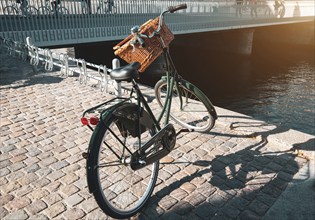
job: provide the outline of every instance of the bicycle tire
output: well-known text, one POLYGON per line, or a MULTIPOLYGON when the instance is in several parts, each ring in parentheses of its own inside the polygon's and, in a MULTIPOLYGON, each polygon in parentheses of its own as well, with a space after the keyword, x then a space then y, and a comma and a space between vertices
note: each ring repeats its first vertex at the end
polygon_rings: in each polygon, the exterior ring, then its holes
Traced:
POLYGON ((19 15, 19 13, 17 9, 16 9, 12 6, 8 6, 4 8, 3 11, 4 15, 19 15))
POLYGON ((42 6, 38 8, 38 14, 41 15, 51 15, 51 11, 48 7, 44 6, 42 6))
MULTIPOLYGON (((140 169, 136 171, 132 170, 129 164, 120 163, 116 166, 112 163, 119 163, 119 161, 112 151, 105 145, 103 141, 106 141, 114 151, 120 155, 125 154, 121 146, 111 133, 108 128, 111 128, 114 133, 122 140, 125 139, 117 126, 118 119, 114 116, 110 116, 106 123, 101 122, 96 126, 91 139, 89 149, 89 155, 87 165, 92 168, 87 168, 87 175, 89 188, 94 188, 93 195, 100 208, 108 215, 116 219, 128 218, 139 212, 145 205, 149 199, 154 189, 158 174, 159 166, 159 162, 157 161, 152 164, 140 169), (104 161, 112 166, 105 167, 104 161), (103 167, 99 166, 103 163, 103 167)), ((138 146, 137 145, 136 138, 127 135, 125 142, 130 149, 138 146)), ((150 137, 147 132, 143 132, 143 137, 147 136, 150 137)))
POLYGON ((279 16, 281 18, 283 18, 285 14, 285 8, 283 5, 280 9, 279 16))
MULTIPOLYGON (((213 127, 217 116, 214 108, 212 104, 205 94, 199 89, 196 86, 185 80, 181 79, 178 83, 185 102, 183 107, 181 108, 180 100, 176 88, 174 84, 173 94, 170 113, 170 117, 176 122, 185 128, 200 132, 206 132, 210 131, 213 127)), ((155 96, 160 107, 163 107, 164 105, 167 92, 167 84, 166 80, 162 79, 156 83, 154 90, 155 90, 155 96)))
POLYGON ((96 14, 102 15, 100 14, 105 14, 107 10, 106 11, 105 7, 98 6, 96 12, 96 14))
POLYGON ((112 6, 110 11, 107 4, 103 5, 105 6, 99 6, 98 5, 96 14, 117 14, 117 10, 116 6, 112 6))
POLYGON ((38 14, 38 9, 33 6, 27 6, 26 8, 27 16, 37 16, 38 14))
POLYGON ((108 13, 114 14, 117 14, 117 7, 116 6, 112 6, 112 11, 108 13))
POLYGON ((69 10, 67 8, 63 7, 60 7, 57 9, 57 13, 61 15, 69 15, 69 10))

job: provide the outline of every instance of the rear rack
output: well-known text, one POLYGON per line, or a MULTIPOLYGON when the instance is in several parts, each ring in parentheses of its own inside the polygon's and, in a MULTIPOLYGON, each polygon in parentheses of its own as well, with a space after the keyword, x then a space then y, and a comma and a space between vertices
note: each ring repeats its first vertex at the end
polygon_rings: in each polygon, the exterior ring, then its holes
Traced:
POLYGON ((126 102, 130 101, 130 98, 117 97, 100 104, 88 109, 83 112, 83 116, 81 117, 84 117, 89 114, 95 114, 100 115, 105 111, 109 109, 119 103, 126 102))

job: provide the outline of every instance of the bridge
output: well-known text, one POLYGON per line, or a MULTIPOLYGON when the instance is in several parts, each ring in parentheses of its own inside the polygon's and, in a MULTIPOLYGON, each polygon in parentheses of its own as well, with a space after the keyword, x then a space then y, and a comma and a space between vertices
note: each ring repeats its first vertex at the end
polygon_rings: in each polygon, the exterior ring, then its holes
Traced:
POLYGON ((104 3, 104 0, 62 0, 55 11, 49 1, 41 0, 28 0, 28 6, 20 8, 21 4, 18 4, 11 0, 0 0, 0 36, 11 39, 16 41, 25 42, 26 37, 31 37, 35 45, 42 47, 69 45, 76 45, 86 43, 110 41, 124 39, 130 32, 130 27, 141 24, 152 18, 157 17, 161 11, 169 6, 180 4, 185 2, 189 7, 185 10, 168 15, 166 18, 168 25, 175 34, 182 34, 244 28, 282 24, 302 22, 314 20, 314 1, 303 0, 301 1, 286 1, 283 7, 275 8, 274 1, 258 0, 256 1, 244 0, 242 4, 236 5, 235 0, 196 0, 192 1, 172 0, 114 0, 113 5, 104 3))

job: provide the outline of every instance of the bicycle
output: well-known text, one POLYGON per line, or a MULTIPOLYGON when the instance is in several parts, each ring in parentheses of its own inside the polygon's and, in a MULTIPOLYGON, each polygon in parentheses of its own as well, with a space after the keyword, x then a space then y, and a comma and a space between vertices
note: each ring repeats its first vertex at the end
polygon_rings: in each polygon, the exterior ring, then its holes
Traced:
POLYGON ((204 132, 208 131, 214 126, 217 115, 213 106, 207 97, 195 86, 182 78, 177 72, 171 58, 168 46, 172 38, 165 39, 165 32, 171 33, 163 21, 164 14, 188 8, 186 4, 181 4, 167 9, 161 13, 159 17, 146 23, 140 27, 136 26, 131 29, 132 34, 114 48, 123 51, 127 48, 136 51, 151 47, 152 51, 160 50, 164 56, 167 70, 166 75, 155 85, 155 92, 161 111, 158 117, 155 116, 139 87, 136 81, 139 76, 139 72, 143 71, 149 64, 134 62, 113 70, 109 73, 112 79, 118 82, 130 82, 132 86, 129 96, 114 98, 84 111, 81 120, 82 124, 88 126, 93 132, 89 144, 87 152, 81 155, 86 159, 87 180, 89 192, 93 195, 100 208, 108 215, 114 218, 128 218, 139 212, 149 200, 156 183, 159 169, 159 160, 167 155, 174 149, 177 136, 182 132, 193 131, 193 127, 204 132), (199 127, 197 122, 193 124, 187 123, 179 115, 175 115, 173 105, 175 100, 179 101, 179 107, 178 111, 183 110, 187 114, 187 106, 198 107, 192 114, 199 115, 198 121, 207 121, 199 127), (185 126, 176 132, 173 124, 169 123, 170 117, 185 126), (144 32, 148 30, 152 30, 149 35, 144 32), (204 112, 200 112, 200 107, 204 107, 204 112), (154 42, 159 44, 149 44, 154 42), (161 122, 164 117, 164 123, 161 122))
POLYGON ((45 0, 45 5, 42 6, 38 8, 38 10, 39 14, 44 15, 67 15, 69 14, 69 10, 63 6, 60 6, 62 5, 55 3, 57 4, 56 8, 53 8, 50 3, 50 0, 45 0))
POLYGON ((285 7, 284 0, 276 0, 274 5, 275 17, 278 18, 283 18, 285 14, 286 9, 285 7))
POLYGON ((261 0, 263 1, 260 1, 257 8, 258 14, 261 14, 266 17, 270 17, 274 15, 271 14, 273 14, 271 9, 266 0, 261 0))
POLYGON ((10 5, 5 7, 3 10, 4 15, 18 15, 28 17, 33 15, 37 15, 38 14, 38 10, 33 6, 29 6, 27 1, 25 0, 23 2, 21 1, 17 1, 18 3, 15 3, 15 2, 10 5), (20 5, 18 5, 19 2, 20 5))
POLYGON ((100 14, 115 13, 113 14, 117 13, 117 8, 114 3, 114 0, 100 0, 99 3, 98 8, 97 6, 96 14, 100 14))

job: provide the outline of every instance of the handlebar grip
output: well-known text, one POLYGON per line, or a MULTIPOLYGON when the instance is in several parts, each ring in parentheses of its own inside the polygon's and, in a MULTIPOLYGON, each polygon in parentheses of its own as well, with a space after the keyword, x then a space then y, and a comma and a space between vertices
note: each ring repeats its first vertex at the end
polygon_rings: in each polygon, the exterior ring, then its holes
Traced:
POLYGON ((186 9, 187 8, 187 4, 185 3, 186 4, 182 4, 175 6, 170 6, 168 9, 169 12, 172 13, 173 13, 178 10, 186 9))

